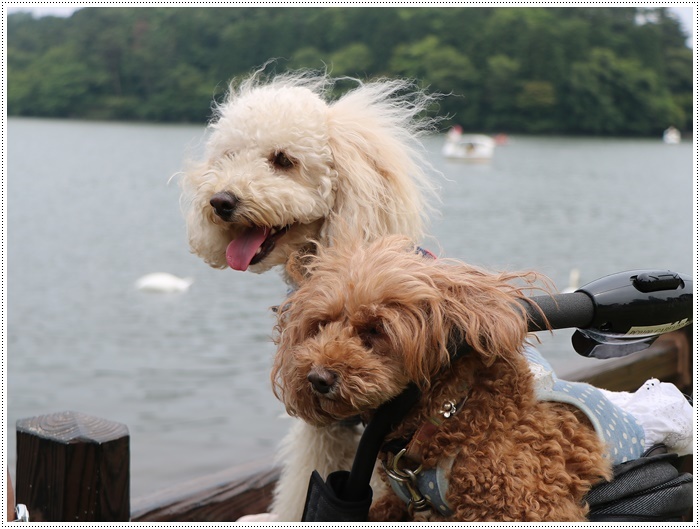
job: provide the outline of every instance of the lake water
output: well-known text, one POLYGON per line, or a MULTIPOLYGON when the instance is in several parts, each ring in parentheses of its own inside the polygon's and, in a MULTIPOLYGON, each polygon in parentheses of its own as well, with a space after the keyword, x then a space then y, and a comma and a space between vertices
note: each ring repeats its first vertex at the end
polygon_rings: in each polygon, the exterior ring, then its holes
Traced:
MULTIPOLYGON (((5 318, 7 463, 14 472, 16 419, 71 409, 127 424, 131 437, 132 495, 139 496, 237 464, 270 456, 289 425, 282 407, 270 393, 269 372, 273 350, 270 337, 273 320, 269 308, 282 300, 286 290, 277 273, 257 275, 211 269, 189 252, 178 202, 179 186, 169 178, 181 169, 186 153, 200 151, 204 127, 100 123, 23 119, 7 120, 6 205, 6 303, 5 318), (138 277, 158 270, 195 278, 189 292, 174 295, 148 294, 133 288, 138 277)), ((440 254, 494 269, 535 269, 549 276, 561 289, 567 286, 570 269, 579 268, 583 283, 611 273, 636 268, 666 268, 685 273, 693 273, 693 144, 665 145, 659 140, 585 139, 515 136, 486 165, 449 162, 440 157, 441 138, 428 138, 425 143, 433 164, 444 175, 439 180, 442 199, 425 246, 440 254)), ((596 361, 580 358, 569 345, 570 330, 543 336, 541 349, 559 370, 568 372, 596 361)))

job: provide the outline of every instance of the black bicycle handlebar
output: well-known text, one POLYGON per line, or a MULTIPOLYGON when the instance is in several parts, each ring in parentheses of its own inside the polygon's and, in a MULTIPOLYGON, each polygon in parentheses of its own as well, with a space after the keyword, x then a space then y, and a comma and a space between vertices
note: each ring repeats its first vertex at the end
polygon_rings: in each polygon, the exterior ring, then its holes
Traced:
POLYGON ((573 328, 579 329, 572 336, 573 347, 581 356, 601 358, 621 357, 648 348, 659 335, 682 328, 692 323, 693 307, 693 279, 689 276, 668 271, 650 270, 635 270, 606 276, 582 287, 576 293, 551 296, 542 296, 531 299, 538 307, 528 304, 529 327, 531 331, 547 330, 547 322, 550 329, 573 328))
POLYGON ((595 313, 595 306, 590 296, 583 292, 573 292, 575 293, 558 294, 550 296, 539 296, 530 298, 530 302, 524 302, 528 315, 528 330, 532 332, 569 328, 587 328, 593 320, 595 313))

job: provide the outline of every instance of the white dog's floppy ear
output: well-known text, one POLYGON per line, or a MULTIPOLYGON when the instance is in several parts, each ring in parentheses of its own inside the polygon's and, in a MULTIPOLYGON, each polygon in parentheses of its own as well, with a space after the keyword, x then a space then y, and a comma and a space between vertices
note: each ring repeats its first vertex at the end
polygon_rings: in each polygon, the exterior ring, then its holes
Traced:
MULTIPOLYGON (((344 95, 329 107, 329 140, 338 177, 336 203, 332 215, 351 225, 354 233, 363 234, 368 241, 376 236, 399 233, 418 241, 423 234, 423 222, 431 209, 430 200, 437 196, 424 171, 429 167, 421 153, 423 149, 418 137, 430 124, 419 117, 431 100, 430 96, 418 91, 409 92, 412 85, 405 81, 378 81, 362 85, 344 95)), ((334 238, 334 224, 337 219, 328 219, 323 229, 322 237, 330 241, 334 238)))

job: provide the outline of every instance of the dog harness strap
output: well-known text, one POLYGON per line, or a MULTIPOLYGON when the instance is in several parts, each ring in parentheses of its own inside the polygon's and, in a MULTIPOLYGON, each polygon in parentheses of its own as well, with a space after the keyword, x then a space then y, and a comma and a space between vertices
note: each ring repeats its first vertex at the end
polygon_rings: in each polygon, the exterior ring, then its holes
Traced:
MULTIPOLYGON (((423 447, 433 438, 443 423, 448 419, 461 410, 468 397, 467 394, 458 405, 452 400, 445 401, 442 406, 438 414, 430 418, 418 429, 409 442, 406 447, 405 457, 419 465, 422 459, 423 447)), ((468 385, 462 384, 459 389, 460 394, 468 393, 468 385)))
POLYGON ((424 447, 436 434, 444 422, 460 411, 468 398, 468 385, 462 383, 458 389, 458 395, 465 395, 458 404, 453 400, 445 401, 436 415, 428 419, 416 432, 404 448, 400 450, 394 455, 391 449, 387 450, 383 464, 389 478, 392 489, 408 506, 410 511, 417 511, 426 510, 431 508, 445 516, 451 515, 452 511, 446 500, 446 496, 448 488, 448 476, 454 461, 454 457, 441 458, 436 467, 424 469, 421 464, 424 447), (399 466, 399 461, 403 459, 411 464, 413 469, 406 468, 406 464, 399 466))

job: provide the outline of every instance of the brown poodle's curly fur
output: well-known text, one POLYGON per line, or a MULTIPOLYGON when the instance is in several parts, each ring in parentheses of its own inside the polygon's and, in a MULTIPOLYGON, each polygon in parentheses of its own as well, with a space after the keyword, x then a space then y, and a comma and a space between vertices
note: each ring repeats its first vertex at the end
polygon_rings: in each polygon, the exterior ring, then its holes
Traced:
POLYGON ((390 488, 374 502, 370 513, 371 521, 585 521, 587 510, 583 497, 593 484, 611 477, 610 462, 604 457, 605 447, 583 415, 567 405, 536 400, 532 376, 522 351, 527 335, 527 314, 520 302, 541 278, 532 273, 490 273, 456 261, 427 258, 414 252, 406 239, 397 236, 381 239, 369 245, 345 241, 332 248, 322 249, 305 263, 312 271, 279 313, 276 337, 278 348, 272 375, 274 391, 291 414, 321 428, 357 415, 368 421, 378 406, 401 393, 412 382, 422 389, 421 400, 389 438, 407 438, 438 411, 446 400, 464 397, 457 388, 468 386, 468 397, 462 409, 442 424, 421 452, 423 468, 434 467, 440 458, 454 457, 447 499, 454 513, 448 518, 432 512, 411 513, 390 488), (450 357, 450 339, 457 331, 474 351, 452 362, 450 357), (310 381, 315 377, 324 380, 323 392, 310 381))

